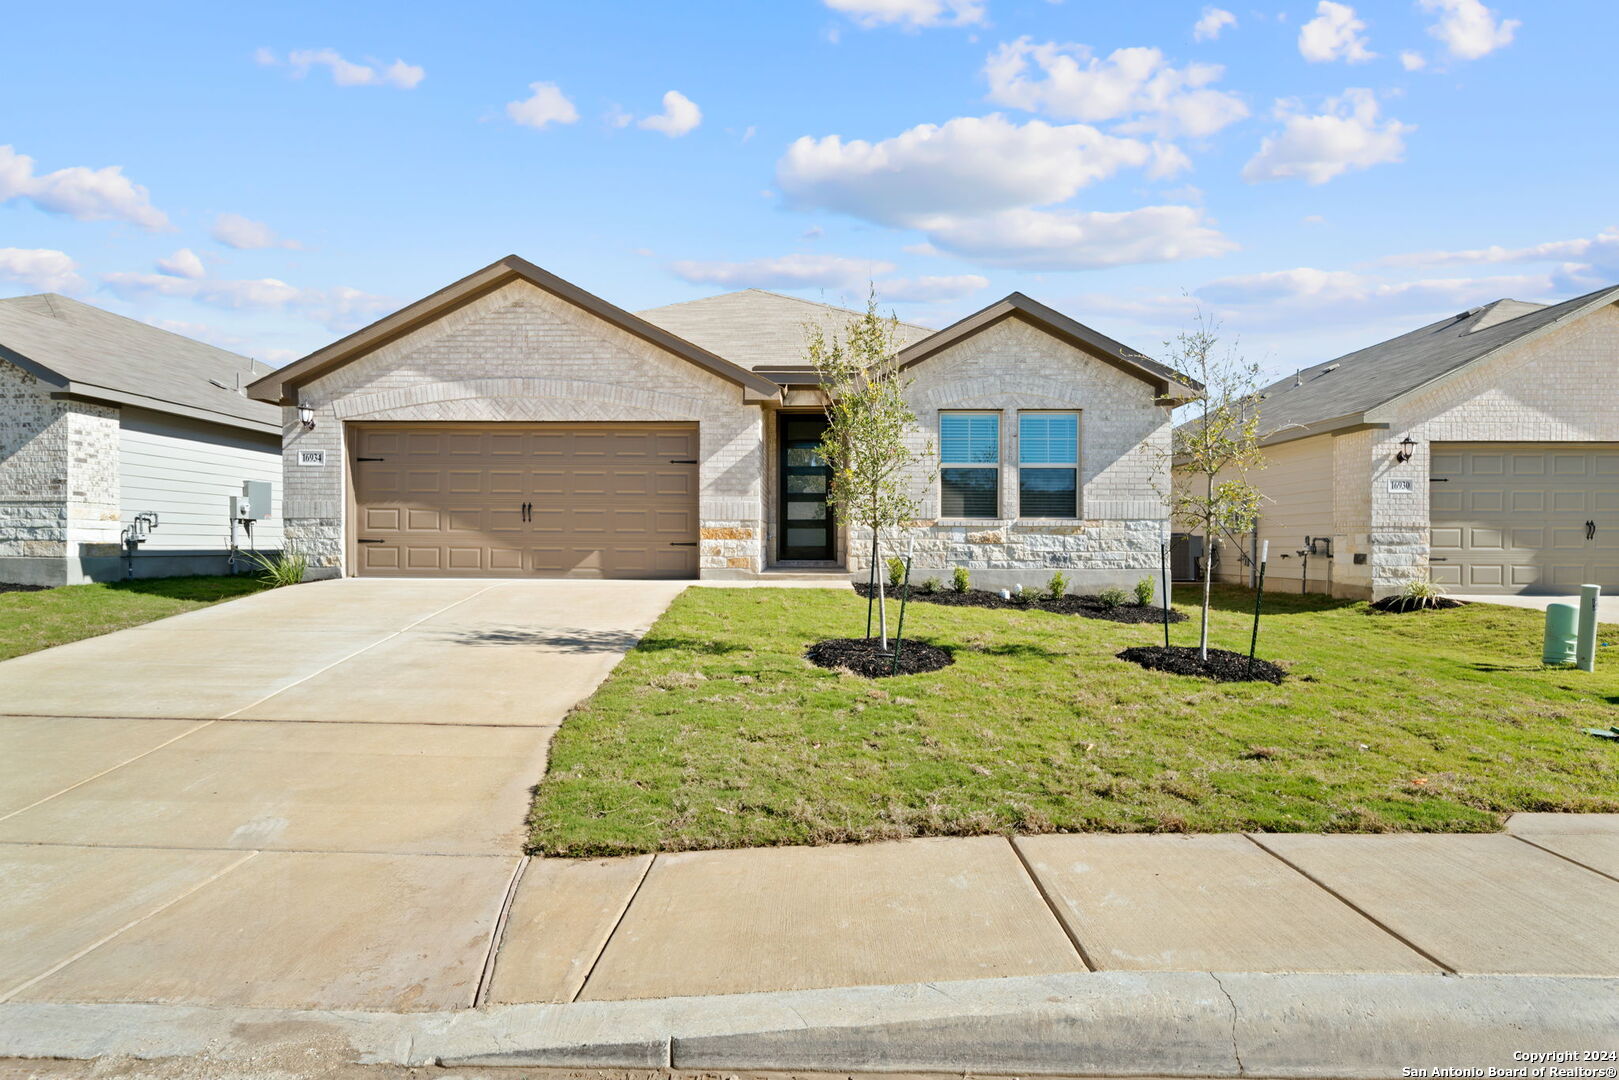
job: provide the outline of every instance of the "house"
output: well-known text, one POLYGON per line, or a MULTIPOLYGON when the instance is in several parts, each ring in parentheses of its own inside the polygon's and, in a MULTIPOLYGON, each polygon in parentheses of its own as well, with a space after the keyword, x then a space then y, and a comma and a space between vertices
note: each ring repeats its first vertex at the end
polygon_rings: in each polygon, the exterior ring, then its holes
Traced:
MULTIPOLYGON (((0 582, 55 585, 123 578, 226 572, 232 533, 231 501, 248 481, 280 485, 280 423, 278 410, 246 397, 241 388, 270 370, 267 365, 59 295, 41 294, 0 300, 0 582), (145 539, 131 548, 123 543, 126 533, 145 539)), ((275 506, 250 538, 239 528, 243 547, 280 548, 275 506)))
MULTIPOLYGON (((751 289, 631 314, 513 255, 251 384, 249 394, 286 409, 286 539, 326 576, 556 576, 749 578, 806 566, 861 570, 866 548, 839 535, 826 506, 827 472, 814 452, 824 423, 824 400, 803 358, 805 323, 838 329, 857 313, 751 289)), ((1156 567, 1166 500, 1153 479, 1168 448, 1171 409, 1195 395, 1198 387, 1169 369, 1028 298, 1015 294, 943 330, 900 326, 910 396, 925 436, 942 453, 916 549, 919 575, 969 566, 979 584, 1040 583, 1061 567, 1078 589, 1132 583, 1156 567)))
MULTIPOLYGON (((1501 299, 1291 375, 1264 389, 1260 409, 1266 467, 1249 476, 1265 496, 1256 540, 1270 540, 1267 580, 1347 597, 1383 597, 1416 580, 1432 579, 1456 594, 1573 593, 1585 582, 1619 590, 1619 287, 1610 287, 1551 306, 1501 299)), ((1216 562, 1218 577, 1247 580, 1247 554, 1228 550, 1216 562)))

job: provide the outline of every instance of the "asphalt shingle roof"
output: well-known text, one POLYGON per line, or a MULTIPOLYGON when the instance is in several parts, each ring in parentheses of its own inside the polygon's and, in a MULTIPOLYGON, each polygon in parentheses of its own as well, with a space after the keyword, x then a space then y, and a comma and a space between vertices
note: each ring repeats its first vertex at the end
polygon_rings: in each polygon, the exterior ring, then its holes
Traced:
POLYGON ((280 409, 248 398, 234 389, 273 370, 268 365, 53 293, 0 299, 0 357, 63 386, 68 391, 90 397, 110 390, 109 399, 142 398, 136 404, 159 411, 176 411, 254 430, 280 430, 280 409))
POLYGON ((1501 347, 1551 325, 1606 298, 1619 301, 1619 287, 1611 286, 1548 307, 1505 299, 1435 322, 1391 339, 1300 371, 1265 387, 1261 415, 1264 432, 1285 435, 1287 431, 1343 417, 1356 417, 1449 373, 1501 347))
MULTIPOLYGON (((842 332, 861 312, 758 289, 748 289, 636 312, 639 317, 732 362, 756 370, 804 368, 805 324, 816 325, 829 335, 842 332)), ((901 322, 898 326, 898 344, 903 347, 935 333, 934 329, 901 322)))

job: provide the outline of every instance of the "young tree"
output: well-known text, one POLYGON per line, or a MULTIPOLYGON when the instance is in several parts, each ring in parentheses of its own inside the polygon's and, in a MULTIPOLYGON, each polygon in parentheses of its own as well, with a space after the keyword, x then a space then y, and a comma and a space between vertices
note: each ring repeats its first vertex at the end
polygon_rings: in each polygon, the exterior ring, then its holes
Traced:
POLYGON ((1257 520, 1261 494, 1248 480, 1248 473, 1265 465, 1258 443, 1260 403, 1257 365, 1248 363, 1229 348, 1217 352, 1219 325, 1198 313, 1195 329, 1183 332, 1165 346, 1170 365, 1200 381, 1204 387, 1202 399, 1190 406, 1194 418, 1174 431, 1171 469, 1178 479, 1171 493, 1171 516, 1205 538, 1202 608, 1198 658, 1207 660, 1214 543, 1223 535, 1239 548, 1257 520))
POLYGON ((909 381, 903 379, 894 355, 898 352, 897 319, 879 317, 874 292, 863 315, 850 321, 842 334, 826 335, 818 326, 806 326, 806 357, 816 370, 828 399, 827 426, 819 452, 832 471, 828 500, 840 527, 871 531, 871 560, 882 648, 888 647, 885 597, 877 569, 881 562, 881 539, 884 532, 898 532, 913 523, 921 513, 918 491, 926 482, 918 471, 933 458, 931 446, 919 438, 918 420, 903 395, 909 381))

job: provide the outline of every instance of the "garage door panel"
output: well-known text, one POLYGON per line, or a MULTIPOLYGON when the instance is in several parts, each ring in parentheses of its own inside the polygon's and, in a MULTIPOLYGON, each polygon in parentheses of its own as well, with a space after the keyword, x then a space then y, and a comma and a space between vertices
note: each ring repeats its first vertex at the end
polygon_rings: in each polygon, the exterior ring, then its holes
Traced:
POLYGON ((1546 471, 1546 464, 1545 455, 1538 454, 1514 454, 1510 455, 1511 474, 1516 477, 1539 476, 1544 475, 1546 471))
POLYGON ((376 428, 360 425, 351 443, 362 457, 394 455, 396 462, 353 463, 360 537, 384 542, 357 545, 356 562, 361 573, 433 576, 437 575, 691 577, 697 572, 696 429, 655 425, 514 425, 435 425, 433 430, 412 431, 405 425, 376 428))
POLYGON ((1510 567, 1509 584, 1514 587, 1520 589, 1535 585, 1540 581, 1542 576, 1540 567, 1532 564, 1514 564, 1510 567))
POLYGON ((1435 559, 1430 568, 1434 580, 1463 592, 1571 592, 1589 581, 1619 590, 1619 447, 1612 444, 1436 444, 1430 453, 1433 484, 1430 494, 1430 545, 1435 559), (1589 537, 1588 522, 1596 529, 1589 537))

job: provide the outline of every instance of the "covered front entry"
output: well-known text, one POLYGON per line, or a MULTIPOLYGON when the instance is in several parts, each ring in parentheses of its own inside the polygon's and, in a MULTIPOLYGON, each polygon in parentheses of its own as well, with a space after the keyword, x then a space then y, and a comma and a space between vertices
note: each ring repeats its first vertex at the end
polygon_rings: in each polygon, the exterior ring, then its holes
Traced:
POLYGON ((779 464, 780 531, 779 558, 785 560, 832 560, 835 556, 835 540, 833 516, 827 501, 830 488, 831 470, 818 452, 827 424, 824 413, 783 413, 779 419, 779 464))
POLYGON ((1601 584, 1606 591, 1619 590, 1619 444, 1435 443, 1431 459, 1431 571, 1433 579, 1458 593, 1575 593, 1583 583, 1601 584))
POLYGON ((698 430, 695 424, 659 423, 564 424, 540 423, 449 424, 445 423, 352 424, 349 434, 352 493, 350 565, 361 576, 416 577, 487 577, 695 578, 698 570, 698 430))

